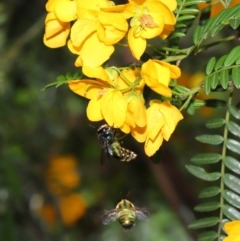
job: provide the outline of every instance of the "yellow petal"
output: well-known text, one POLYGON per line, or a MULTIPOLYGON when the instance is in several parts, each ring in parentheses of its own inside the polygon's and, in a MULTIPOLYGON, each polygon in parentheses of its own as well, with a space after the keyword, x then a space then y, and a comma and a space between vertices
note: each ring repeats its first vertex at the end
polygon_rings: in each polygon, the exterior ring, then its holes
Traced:
POLYGON ((140 96, 139 97, 136 93, 132 94, 131 93, 126 96, 126 97, 128 104, 128 110, 127 115, 131 115, 134 122, 130 124, 132 125, 130 126, 135 127, 135 123, 140 127, 142 127, 146 126, 147 120, 146 110, 143 102, 140 96))
POLYGON ((147 137, 154 141, 159 134, 161 130, 165 123, 163 116, 159 109, 161 102, 160 101, 156 102, 151 101, 150 103, 150 107, 148 108, 146 112, 147 114, 147 137))
POLYGON ((77 19, 76 7, 76 3, 77 2, 68 0, 69 1, 63 0, 59 0, 58 2, 57 0, 54 11, 58 19, 64 22, 70 22, 76 19, 77 19))
POLYGON ((147 136, 147 126, 143 127, 136 126, 135 128, 131 128, 131 134, 137 141, 141 143, 145 141, 147 136))
POLYGON ((98 21, 97 20, 89 19, 78 19, 73 25, 71 29, 71 36, 72 44, 76 47, 77 47, 81 46, 88 37, 97 30, 98 25, 98 21))
POLYGON ((96 33, 92 35, 86 41, 82 47, 81 52, 81 57, 84 65, 92 67, 97 67, 101 65, 106 61, 108 60, 111 55, 114 51, 114 47, 112 46, 108 46, 101 42, 99 40, 96 33))
POLYGON ((171 97, 172 93, 171 89, 169 88, 168 87, 170 80, 170 68, 166 67, 161 64, 161 61, 153 60, 149 59, 147 62, 142 65, 142 69, 141 73, 143 78, 145 82, 151 89, 160 94, 167 97, 171 97))
POLYGON ((87 109, 87 116, 90 121, 99 121, 103 119, 103 117, 101 109, 101 98, 97 97, 95 97, 91 99, 88 104, 87 109))
POLYGON ((122 125, 124 126, 119 127, 119 128, 122 132, 127 134, 130 133, 130 127, 129 126, 126 122, 122 125))
POLYGON ((91 99, 97 96, 98 96, 98 94, 105 86, 103 82, 95 80, 83 79, 82 80, 78 80, 70 81, 68 83, 69 88, 75 93, 81 96, 86 98, 91 99))
POLYGON ((171 25, 166 25, 165 23, 163 30, 160 34, 160 36, 162 39, 166 39, 169 35, 174 29, 175 28, 171 25))
POLYGON ((43 40, 45 45, 51 48, 56 48, 64 46, 66 44, 66 40, 69 34, 70 30, 70 24, 68 23, 64 23, 56 19, 54 13, 49 13, 46 18, 45 23, 45 32, 43 40))
POLYGON ((149 138, 147 139, 145 143, 144 148, 146 155, 150 157, 151 156, 155 154, 156 152, 160 147, 162 145, 163 139, 162 135, 161 134, 157 136, 157 138, 153 141, 149 138))
POLYGON ((65 225, 70 226, 74 225, 79 218, 80 218, 85 214, 86 210, 86 206, 85 202, 81 196, 77 194, 73 193, 66 196, 61 196, 61 197, 59 201, 59 207, 62 220, 65 225))
POLYGON ((137 28, 137 26, 134 26, 136 27, 131 28, 128 33, 128 43, 131 51, 134 57, 135 57, 138 61, 144 52, 146 48, 146 40, 141 37, 135 37, 135 32, 137 28))
POLYGON ((162 134, 165 140, 168 141, 171 135, 175 129, 177 124, 183 117, 181 113, 177 108, 166 101, 164 101, 159 107, 160 110, 165 120, 165 124, 163 128, 162 129, 162 134))
POLYGON ((108 124, 108 125, 112 126, 116 128, 122 127, 125 121, 127 109, 127 103, 124 97, 120 91, 114 90, 109 90, 109 91, 105 93, 101 99, 101 110, 104 118, 108 124))
POLYGON ((121 14, 115 13, 109 13, 101 12, 98 17, 100 22, 100 26, 98 28, 98 35, 99 39, 107 45, 112 45, 120 41, 125 35, 128 29, 128 25, 126 20, 125 19, 121 14))
POLYGON ((48 0, 48 1, 45 6, 47 11, 49 12, 53 12, 56 4, 59 0, 48 0))
POLYGON ((179 78, 181 74, 181 71, 179 67, 175 65, 170 64, 165 62, 156 60, 156 62, 160 64, 164 67, 169 69, 170 71, 170 77, 174 79, 177 78, 179 78))
POLYGON ((103 68, 102 66, 96 67, 92 67, 86 66, 84 65, 82 69, 82 70, 85 75, 89 77, 94 78, 100 79, 105 81, 109 81, 109 78, 107 72, 103 68))
POLYGON ((168 0, 166 3, 166 0, 158 0, 167 6, 171 11, 174 11, 176 9, 177 5, 177 1, 175 0, 168 0))

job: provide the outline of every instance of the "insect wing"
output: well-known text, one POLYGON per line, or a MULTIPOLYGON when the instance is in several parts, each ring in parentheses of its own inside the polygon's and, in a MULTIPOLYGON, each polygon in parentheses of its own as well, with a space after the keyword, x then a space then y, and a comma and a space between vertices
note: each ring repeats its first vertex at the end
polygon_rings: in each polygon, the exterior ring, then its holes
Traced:
POLYGON ((110 155, 109 157, 108 151, 107 153, 106 150, 102 148, 101 147, 101 152, 100 161, 102 166, 105 161, 110 159, 110 155))
POLYGON ((147 209, 145 208, 135 208, 135 212, 137 219, 141 220, 145 220, 149 218, 149 213, 147 209))
POLYGON ((110 211, 105 211, 103 215, 102 216, 102 223, 105 225, 107 225, 112 222, 116 221, 117 217, 117 211, 118 210, 114 209, 110 211))

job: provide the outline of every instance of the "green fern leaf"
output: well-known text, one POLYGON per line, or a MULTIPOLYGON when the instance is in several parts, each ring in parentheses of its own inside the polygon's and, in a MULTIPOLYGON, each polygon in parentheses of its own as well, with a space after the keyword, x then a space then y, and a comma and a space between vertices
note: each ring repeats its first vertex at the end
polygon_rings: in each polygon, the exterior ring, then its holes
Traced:
POLYGON ((231 174, 224 174, 223 176, 223 180, 226 186, 227 186, 234 191, 239 194, 240 194, 240 187, 239 189, 240 183, 240 179, 231 174))
POLYGON ((184 3, 182 5, 186 7, 187 6, 200 4, 198 3, 204 3, 207 1, 205 0, 186 0, 188 1, 184 1, 184 3))
POLYGON ((203 168, 192 165, 187 165, 186 167, 189 172, 193 175, 203 180, 208 181, 215 181, 219 179, 221 175, 219 172, 209 173, 206 172, 203 168))
MULTIPOLYGON (((180 15, 189 14, 196 14, 200 11, 198 9, 190 8, 184 8, 186 9, 182 9, 180 13, 182 14, 180 15)), ((178 20, 179 22, 179 19, 178 20)))
POLYGON ((220 207, 220 203, 218 202, 205 202, 207 203, 203 203, 198 205, 194 207, 194 210, 200 212, 208 212, 218 209, 220 207))
POLYGON ((188 228, 193 229, 197 229, 202 228, 211 227, 215 225, 219 222, 219 218, 217 217, 207 217, 209 218, 204 218, 194 221, 190 224, 189 223, 188 228))
POLYGON ((214 72, 211 76, 210 81, 212 90, 213 89, 214 89, 218 86, 219 82, 219 80, 220 78, 218 73, 214 72))
POLYGON ((240 154, 240 143, 237 141, 233 139, 227 139, 226 141, 226 145, 228 149, 238 154, 240 154))
POLYGON ((215 240, 218 236, 217 232, 213 231, 206 231, 208 232, 204 232, 200 234, 199 235, 197 239, 197 241, 211 241, 215 240))
POLYGON ((202 143, 206 143, 212 145, 218 145, 222 143, 224 139, 223 138, 223 137, 219 135, 215 135, 203 134, 205 135, 200 135, 194 138, 198 141, 202 143))
POLYGON ((196 46, 197 44, 198 43, 199 43, 201 39, 203 32, 203 27, 199 26, 197 26, 194 32, 193 37, 193 41, 196 46))
POLYGON ((235 208, 240 208, 240 196, 233 192, 228 190, 224 190, 223 192, 223 196, 226 201, 232 206, 237 207, 235 208))
POLYGON ((240 126, 234 122, 233 121, 229 121, 226 125, 228 130, 234 135, 240 137, 240 126))
POLYGON ((237 68, 233 68, 232 71, 232 78, 233 82, 236 87, 236 88, 240 88, 240 68, 239 67, 237 68))
POLYGON ((239 212, 234 208, 228 205, 224 205, 222 209, 225 216, 226 216, 231 220, 239 220, 240 218, 240 212, 239 212))
POLYGON ((218 59, 215 65, 214 69, 217 70, 221 67, 222 67, 222 66, 224 62, 227 57, 227 55, 224 55, 218 59))
POLYGON ((225 156, 223 159, 225 165, 232 171, 238 174, 240 174, 240 162, 234 158, 230 156, 225 156))
POLYGON ((240 23, 240 19, 234 18, 235 19, 231 19, 229 22, 230 26, 234 29, 237 29, 239 27, 240 23))
POLYGON ((212 57, 208 62, 206 69, 206 74, 209 75, 213 70, 216 62, 216 58, 214 57, 212 57))
MULTIPOLYGON (((209 31, 210 36, 213 37, 217 35, 225 26, 226 25, 220 24, 218 25, 214 28, 209 31)), ((206 39, 208 37, 208 33, 206 33, 206 36, 204 38, 206 39)))
POLYGON ((215 186, 211 186, 211 187, 204 188, 200 193, 198 197, 199 198, 206 198, 213 197, 217 195, 221 192, 221 189, 219 187, 215 186))
POLYGON ((221 160, 222 156, 220 154, 214 153, 201 153, 196 155, 191 158, 191 161, 196 164, 209 164, 216 163, 221 160))
POLYGON ((227 69, 223 69, 220 73, 220 78, 219 76, 221 87, 222 85, 223 89, 227 89, 229 81, 229 70, 227 69))
POLYGON ((197 16, 194 15, 183 15, 179 17, 178 16, 178 21, 182 21, 186 20, 193 19, 197 16))
POLYGON ((239 120, 240 118, 240 110, 235 107, 235 106, 232 105, 228 107, 228 111, 237 119, 239 120))
POLYGON ((218 128, 223 126, 225 123, 225 119, 221 118, 217 118, 210 120, 206 123, 206 127, 210 129, 218 128))
POLYGON ((237 60, 240 55, 240 46, 236 46, 238 47, 233 48, 227 56, 227 57, 224 62, 224 66, 226 67, 232 65, 237 60))
POLYGON ((211 90, 211 80, 210 76, 206 76, 204 82, 204 90, 207 96, 210 92, 211 90))

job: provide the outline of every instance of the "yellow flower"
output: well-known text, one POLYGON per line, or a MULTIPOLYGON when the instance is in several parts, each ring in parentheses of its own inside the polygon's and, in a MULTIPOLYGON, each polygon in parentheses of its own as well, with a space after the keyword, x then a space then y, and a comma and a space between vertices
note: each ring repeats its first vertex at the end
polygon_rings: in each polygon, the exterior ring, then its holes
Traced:
MULTIPOLYGON (((230 8, 240 3, 240 1, 238 0, 233 0, 229 2, 231 3, 227 6, 225 8, 221 1, 217 0, 211 0, 211 13, 210 18, 214 17, 218 14, 223 10, 226 8, 230 8)), ((200 3, 199 5, 198 3, 198 7, 201 11, 202 10, 206 8, 209 7, 210 4, 204 3, 200 3)))
POLYGON ((174 29, 170 27, 176 23, 175 15, 171 12, 175 9, 174 6, 176 7, 176 1, 174 0, 169 1, 169 7, 167 2, 156 0, 131 0, 128 5, 125 11, 132 13, 132 18, 130 23, 131 27, 128 33, 128 43, 132 53, 135 58, 139 60, 141 56, 144 52, 146 48, 146 39, 151 39, 162 35, 165 39, 169 33, 174 29), (168 30, 167 32, 165 28, 168 30))
POLYGON ((146 126, 147 121, 145 105, 144 104, 144 100, 141 96, 134 92, 127 94, 126 97, 128 105, 127 108, 128 108, 127 113, 126 120, 128 124, 128 126, 130 126, 134 128, 136 128, 136 126, 142 127, 146 126))
POLYGON ((159 60, 151 59, 150 58, 147 62, 142 65, 142 68, 141 73, 144 80, 146 84, 147 85, 154 91, 159 94, 167 97, 171 97, 172 96, 172 92, 170 88, 168 86, 170 82, 171 78, 176 78, 180 77, 181 73, 180 69, 176 66, 163 62, 159 60))
POLYGON ((147 120, 146 139, 144 148, 147 155, 150 156, 154 155, 157 150, 159 149, 162 144, 164 138, 167 142, 175 129, 175 128, 177 124, 183 117, 179 110, 168 102, 166 101, 162 102, 157 100, 153 100, 150 102, 150 106, 147 110, 147 120))
POLYGON ((77 171, 77 159, 72 156, 68 155, 70 156, 64 156, 52 158, 46 171, 46 183, 50 192, 53 194, 57 195, 61 195, 62 194, 67 193, 80 184, 80 177, 78 172, 77 171))
POLYGON ((119 5, 112 7, 102 9, 103 11, 115 13, 120 13, 126 19, 132 18, 130 22, 131 29, 128 32, 128 43, 131 51, 133 55, 136 59, 140 59, 141 56, 145 50, 146 46, 146 40, 154 38, 158 36, 164 39, 174 30, 173 26, 176 22, 175 16, 173 15, 172 11, 176 8, 177 4, 176 0, 170 0, 166 2, 165 0, 129 0, 129 3, 124 5, 119 5))
POLYGON ((67 226, 72 226, 82 217, 83 217, 86 212, 86 205, 85 201, 80 195, 75 193, 70 193, 72 194, 61 196, 56 198, 56 200, 59 206, 55 208, 55 205, 48 203, 49 204, 44 204, 39 208, 37 212, 39 216, 45 220, 50 226, 54 227, 57 223, 59 221, 57 209, 59 211, 63 224, 67 226))
POLYGON ((60 1, 58 0, 51 0, 46 4, 46 8, 49 13, 47 15, 45 22, 45 32, 43 40, 45 45, 51 48, 55 48, 60 47, 65 45, 66 43, 67 38, 70 32, 70 21, 75 20, 76 18, 76 5, 75 1, 65 0, 60 1))
POLYGON ((67 226, 73 226, 76 222, 79 219, 85 214, 86 210, 86 204, 83 198, 78 194, 72 193, 72 194, 65 196, 61 196, 59 200, 59 206, 60 212, 62 219, 63 223, 67 226))
POLYGON ((239 233, 240 227, 240 221, 238 220, 234 220, 236 221, 231 221, 225 224, 224 227, 225 232, 228 234, 228 237, 224 238, 223 241, 240 241, 240 231, 239 233))
POLYGON ((87 115, 89 120, 94 121, 99 121, 103 119, 111 126, 116 128, 120 128, 123 132, 128 133, 130 132, 130 126, 136 126, 134 125, 144 126, 146 122, 144 103, 142 95, 144 84, 143 80, 141 78, 139 69, 135 68, 134 69, 130 68, 119 71, 115 70, 115 68, 107 68, 104 70, 100 67, 96 69, 85 67, 84 71, 90 75, 98 78, 95 80, 88 79, 69 81, 68 84, 70 89, 77 94, 89 99, 90 99, 87 109, 87 115), (140 108, 140 112, 133 113, 133 109, 138 107, 140 108))
POLYGON ((104 0, 91 0, 87 1, 77 1, 77 9, 78 19, 73 25, 71 29, 71 38, 68 44, 69 50, 73 53, 79 55, 75 63, 76 66, 86 66, 95 67, 99 66, 107 60, 108 60, 114 50, 113 44, 119 42, 125 35, 127 31, 128 26, 125 18, 121 14, 117 13, 109 13, 101 11, 101 8, 111 7, 113 4, 112 2, 104 0))

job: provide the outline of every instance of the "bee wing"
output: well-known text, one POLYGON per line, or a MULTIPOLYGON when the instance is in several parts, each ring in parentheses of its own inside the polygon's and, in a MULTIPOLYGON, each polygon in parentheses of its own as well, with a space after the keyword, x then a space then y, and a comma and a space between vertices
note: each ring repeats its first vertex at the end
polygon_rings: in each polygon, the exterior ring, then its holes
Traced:
POLYGON ((135 208, 135 211, 137 219, 141 220, 145 220, 149 218, 149 213, 147 209, 145 208, 135 208))
POLYGON ((116 221, 117 217, 117 211, 116 209, 112 209, 114 210, 107 211, 106 210, 102 216, 102 223, 105 225, 107 225, 112 222, 116 221))
POLYGON ((110 159, 109 154, 104 150, 106 149, 101 148, 101 152, 100 161, 102 166, 105 161, 110 159))

